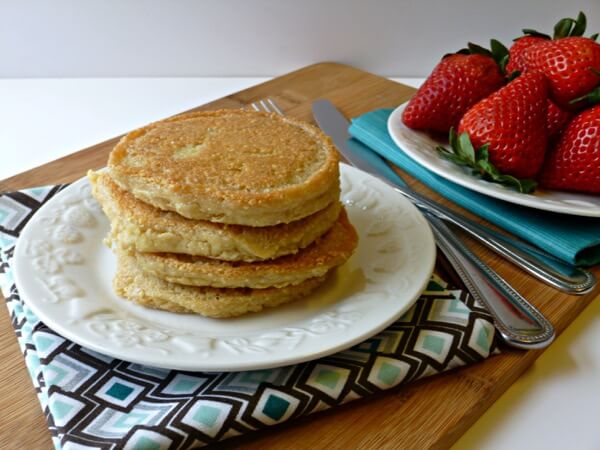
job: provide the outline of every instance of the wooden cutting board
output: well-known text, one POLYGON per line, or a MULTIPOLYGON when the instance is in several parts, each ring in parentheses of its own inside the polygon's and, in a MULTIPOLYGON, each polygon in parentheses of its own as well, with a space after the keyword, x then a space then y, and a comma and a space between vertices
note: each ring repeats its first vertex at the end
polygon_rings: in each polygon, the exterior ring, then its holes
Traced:
MULTIPOLYGON (((542 352, 506 350, 502 355, 491 358, 480 364, 435 377, 392 391, 223 443, 223 448, 401 448, 405 449, 448 448, 533 362, 542 352)), ((241 107, 254 101, 268 97, 274 98, 287 114, 312 122, 311 102, 319 98, 328 98, 349 118, 377 108, 394 107, 408 99, 414 89, 348 66, 332 63, 318 63, 202 106, 198 110, 241 107)), ((0 310, 0 398, 2 413, 0 420, 0 448, 50 449, 52 445, 42 412, 28 375, 7 312, 0 310)), ((569 296, 545 286, 479 245, 470 242, 478 255, 543 312, 554 325, 558 333, 562 332, 599 292, 600 288, 582 297, 569 296)), ((108 153, 116 142, 116 138, 0 182, 0 192, 35 186, 73 181, 83 176, 87 170, 105 165, 108 153)), ((410 179, 411 184, 419 191, 457 210, 461 210, 414 180, 410 179)), ((600 266, 593 271, 600 278, 600 266)))

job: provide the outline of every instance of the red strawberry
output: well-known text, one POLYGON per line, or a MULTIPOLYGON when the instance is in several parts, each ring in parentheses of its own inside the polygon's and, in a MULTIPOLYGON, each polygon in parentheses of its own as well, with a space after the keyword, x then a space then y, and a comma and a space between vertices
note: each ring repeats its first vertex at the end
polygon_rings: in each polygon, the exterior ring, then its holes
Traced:
POLYGON ((516 40, 510 48, 509 53, 509 60, 506 69, 506 73, 510 74, 515 71, 523 72, 525 66, 524 61, 524 51, 528 48, 541 42, 548 41, 549 37, 545 38, 540 36, 534 36, 526 35, 516 40))
POLYGON ((547 126, 549 142, 553 142, 559 138, 563 130, 567 125, 573 116, 574 112, 563 109, 558 106, 548 98, 547 107, 547 126))
POLYGON ((539 43, 524 50, 523 57, 526 72, 531 71, 540 72, 544 74, 548 80, 552 98, 560 107, 568 107, 570 101, 580 97, 589 92, 600 83, 600 75, 594 71, 600 71, 600 45, 588 38, 582 37, 568 37, 561 39, 548 41, 539 43))
POLYGON ((576 19, 570 18, 564 18, 558 21, 554 27, 554 33, 552 38, 548 35, 533 29, 523 29, 524 36, 517 38, 511 47, 509 53, 509 61, 506 67, 506 72, 510 74, 515 71, 523 72, 525 68, 525 62, 524 57, 525 49, 537 44, 543 42, 553 39, 559 39, 571 36, 582 36, 585 31, 587 23, 587 19, 584 13, 580 12, 576 19))
POLYGON ((473 105, 501 87, 504 83, 504 78, 493 58, 479 54, 454 54, 443 58, 407 105, 402 116, 403 123, 410 128, 435 131, 447 133, 451 127, 456 127, 463 114, 473 105))
POLYGON ((500 172, 520 178, 534 178, 542 164, 548 140, 546 128, 547 100, 547 82, 541 73, 527 73, 520 76, 493 94, 473 106, 462 118, 459 125, 459 134, 466 132, 470 137, 472 144, 477 149, 489 143, 489 160, 500 172))
POLYGON ((586 192, 600 194, 600 104, 579 113, 568 125, 564 131, 556 147, 549 152, 540 176, 540 185, 550 189, 554 189, 586 192))

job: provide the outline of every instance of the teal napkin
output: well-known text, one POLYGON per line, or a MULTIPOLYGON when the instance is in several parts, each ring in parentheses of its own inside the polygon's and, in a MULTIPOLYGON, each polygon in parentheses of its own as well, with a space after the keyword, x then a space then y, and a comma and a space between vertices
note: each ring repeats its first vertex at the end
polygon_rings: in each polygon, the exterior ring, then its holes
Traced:
POLYGON ((439 177, 412 160, 394 143, 387 131, 387 121, 392 109, 382 109, 370 112, 353 119, 349 131, 353 137, 448 199, 494 224, 545 250, 560 259, 573 264, 586 266, 600 263, 600 219, 547 212, 517 205, 480 194, 439 177))

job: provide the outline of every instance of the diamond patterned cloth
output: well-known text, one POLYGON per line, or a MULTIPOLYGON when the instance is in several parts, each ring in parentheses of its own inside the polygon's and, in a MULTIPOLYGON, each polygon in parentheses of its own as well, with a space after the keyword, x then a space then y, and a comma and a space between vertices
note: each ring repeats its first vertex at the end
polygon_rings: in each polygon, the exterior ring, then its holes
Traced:
POLYGON ((21 349, 57 449, 183 449, 202 446, 326 409, 457 367, 477 362, 497 351, 494 329, 490 315, 474 301, 444 268, 444 261, 440 260, 425 292, 407 313, 383 332, 352 348, 328 357, 296 365, 267 370, 230 373, 187 372, 142 366, 112 358, 81 347, 53 332, 36 317, 21 298, 12 278, 11 265, 15 244, 23 227, 39 207, 65 186, 50 186, 0 195, 0 284, 21 349))

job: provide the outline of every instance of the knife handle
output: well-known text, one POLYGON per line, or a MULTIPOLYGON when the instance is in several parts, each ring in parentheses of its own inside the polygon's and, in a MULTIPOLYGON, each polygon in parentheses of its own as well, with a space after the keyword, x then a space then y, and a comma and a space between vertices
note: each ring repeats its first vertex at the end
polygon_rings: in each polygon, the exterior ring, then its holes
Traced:
POLYGON ((462 243, 446 225, 437 217, 429 212, 424 212, 431 225, 438 247, 446 256, 467 288, 476 300, 488 309, 494 320, 496 328, 506 343, 511 346, 524 349, 537 349, 546 347, 554 340, 555 334, 553 326, 539 311, 517 292, 493 270, 487 266, 462 243))

